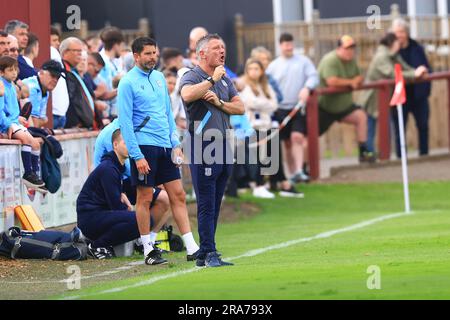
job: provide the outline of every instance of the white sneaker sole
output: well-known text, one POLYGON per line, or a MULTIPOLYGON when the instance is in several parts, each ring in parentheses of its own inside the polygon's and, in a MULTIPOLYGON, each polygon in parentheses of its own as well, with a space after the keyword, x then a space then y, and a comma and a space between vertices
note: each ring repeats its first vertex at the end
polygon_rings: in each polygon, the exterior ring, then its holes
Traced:
POLYGON ((26 180, 22 178, 23 184, 28 188, 29 188, 33 189, 38 190, 39 187, 41 187, 45 186, 45 183, 41 184, 42 185, 37 185, 33 184, 27 180, 26 180))
POLYGON ((294 193, 280 191, 279 194, 281 197, 292 198, 302 198, 302 199, 306 196, 303 194, 292 194, 294 193))

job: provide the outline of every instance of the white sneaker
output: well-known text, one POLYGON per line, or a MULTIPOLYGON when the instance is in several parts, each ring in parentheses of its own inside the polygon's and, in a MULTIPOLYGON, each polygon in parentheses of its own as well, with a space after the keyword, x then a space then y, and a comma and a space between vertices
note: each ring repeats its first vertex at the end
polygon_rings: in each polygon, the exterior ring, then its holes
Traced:
POLYGON ((258 186, 260 187, 256 187, 253 191, 253 196, 257 198, 270 199, 276 198, 275 197, 275 195, 269 191, 263 186, 258 186))

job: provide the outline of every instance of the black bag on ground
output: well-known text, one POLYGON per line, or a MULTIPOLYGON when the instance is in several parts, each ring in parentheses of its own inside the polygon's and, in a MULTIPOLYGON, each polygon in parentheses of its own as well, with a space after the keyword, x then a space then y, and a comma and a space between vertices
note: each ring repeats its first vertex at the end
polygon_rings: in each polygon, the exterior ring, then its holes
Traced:
POLYGON ((17 227, 11 227, 8 231, 0 233, 0 255, 15 259, 47 259, 63 261, 66 260, 85 260, 87 257, 87 245, 80 238, 81 232, 76 226, 70 233, 55 231, 44 230, 39 232, 31 232, 23 230, 17 227))
POLYGON ((168 233, 168 239, 170 246, 171 251, 178 252, 180 252, 184 250, 184 244, 181 236, 177 235, 178 234, 173 233, 173 227, 171 226, 166 227, 166 229, 168 233))

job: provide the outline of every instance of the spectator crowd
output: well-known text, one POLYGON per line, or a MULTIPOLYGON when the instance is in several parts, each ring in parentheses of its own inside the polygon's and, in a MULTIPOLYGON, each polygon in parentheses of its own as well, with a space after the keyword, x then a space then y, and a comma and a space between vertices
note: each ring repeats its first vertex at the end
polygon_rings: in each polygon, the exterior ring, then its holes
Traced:
MULTIPOLYGON (((271 150, 271 144, 275 142, 280 164, 275 174, 267 176, 262 174, 263 158, 255 164, 236 164, 227 191, 227 195, 236 195, 238 188, 251 187, 254 197, 273 198, 276 192, 285 197, 303 197, 294 185, 309 182, 307 151, 307 129, 305 111, 292 112, 298 103, 305 105, 312 91, 319 87, 350 87, 356 90, 365 82, 394 78, 394 64, 401 64, 405 77, 411 79, 422 77, 431 71, 423 47, 410 37, 408 24, 400 19, 393 21, 392 29, 382 38, 365 77, 361 72, 356 60, 357 44, 349 34, 336 39, 336 48, 324 56, 317 67, 304 55, 295 53, 295 38, 286 32, 279 37, 279 56, 273 59, 271 52, 263 47, 255 47, 240 72, 235 73, 226 67, 227 75, 233 81, 245 106, 245 115, 231 116, 233 128, 246 129, 236 136, 248 149, 252 148, 251 137, 256 137, 258 151, 271 150), (293 118, 278 132, 279 126, 288 116, 293 118), (267 134, 278 139, 263 139, 267 134)), ((13 20, 8 22, 0 33, 0 132, 22 142, 22 159, 25 170, 24 180, 32 186, 43 187, 38 171, 39 142, 28 133, 26 127, 49 127, 48 115, 52 115, 52 129, 83 128, 100 131, 118 117, 118 87, 121 80, 134 66, 133 54, 122 31, 115 27, 106 27, 98 35, 83 39, 71 37, 62 40, 59 30, 52 27, 50 37, 51 59, 38 67, 35 60, 39 55, 39 39, 24 22, 13 20), (51 95, 51 107, 47 105, 51 95)), ((319 97, 319 131, 323 135, 335 121, 354 125, 359 149, 359 161, 371 163, 376 160, 375 138, 378 114, 376 90, 366 90, 359 101, 354 101, 352 93, 340 93, 319 97)), ((157 48, 157 69, 163 72, 170 97, 173 115, 180 137, 187 129, 187 116, 180 93, 180 78, 199 64, 196 49, 197 42, 209 32, 199 26, 189 33, 188 48, 184 51, 177 48, 157 48)), ((403 109, 405 121, 409 112, 414 115, 419 134, 420 155, 428 155, 428 132, 430 83, 407 85, 407 102, 403 109)), ((391 114, 397 138, 397 154, 400 155, 396 113, 391 114)))

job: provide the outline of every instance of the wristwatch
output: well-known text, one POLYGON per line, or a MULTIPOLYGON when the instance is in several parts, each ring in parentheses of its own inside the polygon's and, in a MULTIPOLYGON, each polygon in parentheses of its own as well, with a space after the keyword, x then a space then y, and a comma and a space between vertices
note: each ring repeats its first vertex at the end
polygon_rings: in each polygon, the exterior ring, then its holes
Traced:
POLYGON ((225 103, 226 102, 221 99, 219 99, 219 100, 221 104, 218 106, 221 108, 223 108, 225 103))
POLYGON ((210 75, 206 80, 210 82, 214 87, 215 83, 215 81, 214 80, 210 75))

